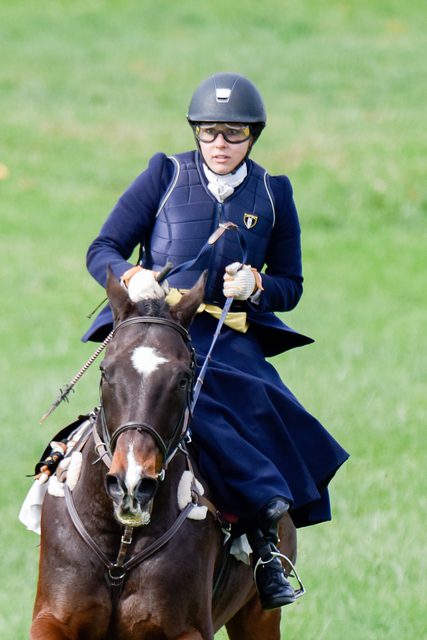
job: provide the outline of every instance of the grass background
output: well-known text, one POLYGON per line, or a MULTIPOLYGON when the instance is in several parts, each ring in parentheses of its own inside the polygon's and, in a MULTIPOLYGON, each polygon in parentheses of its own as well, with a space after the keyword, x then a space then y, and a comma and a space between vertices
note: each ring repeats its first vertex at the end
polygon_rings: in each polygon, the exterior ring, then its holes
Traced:
POLYGON ((97 367, 79 384, 70 405, 63 405, 43 427, 37 420, 94 349, 78 342, 89 321, 84 317, 103 296, 84 269, 85 250, 118 197, 156 151, 176 152, 192 147, 191 133, 184 120, 192 89, 207 75, 223 69, 247 74, 260 88, 268 107, 270 121, 252 156, 272 172, 291 176, 303 230, 305 296, 286 322, 316 338, 315 344, 274 360, 287 383, 353 455, 332 484, 333 523, 299 531, 299 566, 308 591, 303 600, 285 610, 282 638, 312 640, 420 640, 427 637, 427 563, 425 550, 426 472, 425 334, 426 284, 427 55, 425 2, 413 0, 405 6, 396 0, 316 0, 298 3, 285 0, 214 2, 147 0, 43 0, 0 0, 0 241, 1 245, 0 386, 1 457, 0 534, 2 577, 0 592, 0 638, 8 640, 27 638, 37 571, 37 537, 18 524, 17 513, 30 482, 24 477, 55 430, 97 402, 97 367))

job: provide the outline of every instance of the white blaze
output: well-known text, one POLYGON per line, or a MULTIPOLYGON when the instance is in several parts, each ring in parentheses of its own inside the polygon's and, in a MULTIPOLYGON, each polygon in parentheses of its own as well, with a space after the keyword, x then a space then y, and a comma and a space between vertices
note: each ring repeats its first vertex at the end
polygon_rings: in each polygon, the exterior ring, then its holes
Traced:
POLYGON ((155 371, 161 364, 168 362, 167 359, 157 354, 155 349, 149 347, 141 346, 135 349, 132 354, 131 359, 133 366, 139 373, 148 375, 155 371))
POLYGON ((129 446, 127 458, 127 468, 125 481, 129 494, 132 494, 135 487, 141 478, 142 476, 142 467, 137 463, 134 452, 134 447, 132 442, 129 446))

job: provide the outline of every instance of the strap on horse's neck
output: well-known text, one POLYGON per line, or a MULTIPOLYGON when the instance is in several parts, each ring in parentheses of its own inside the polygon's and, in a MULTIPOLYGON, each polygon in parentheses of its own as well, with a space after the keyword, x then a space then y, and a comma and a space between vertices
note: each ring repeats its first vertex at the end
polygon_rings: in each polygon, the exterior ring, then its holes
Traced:
MULTIPOLYGON (((68 486, 65 483, 64 488, 65 501, 69 515, 77 532, 85 543, 94 553, 105 567, 112 586, 120 588, 127 573, 136 566, 155 553, 169 541, 177 532, 184 522, 195 505, 191 501, 181 512, 171 526, 159 537, 134 556, 125 561, 125 550, 121 544, 116 562, 112 562, 100 548, 90 535, 79 516, 73 500, 72 493, 68 486), (119 575, 116 573, 119 569, 119 575)), ((129 536, 131 527, 126 527, 126 538, 123 544, 128 545, 129 536)))

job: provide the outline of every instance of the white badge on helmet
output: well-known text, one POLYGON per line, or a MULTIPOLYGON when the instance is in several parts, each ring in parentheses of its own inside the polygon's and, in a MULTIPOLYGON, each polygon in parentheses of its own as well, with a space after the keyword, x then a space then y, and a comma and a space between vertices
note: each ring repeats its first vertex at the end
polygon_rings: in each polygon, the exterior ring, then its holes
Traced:
POLYGON ((231 89, 227 88, 216 88, 216 98, 217 102, 223 103, 227 103, 229 100, 231 93, 231 89))

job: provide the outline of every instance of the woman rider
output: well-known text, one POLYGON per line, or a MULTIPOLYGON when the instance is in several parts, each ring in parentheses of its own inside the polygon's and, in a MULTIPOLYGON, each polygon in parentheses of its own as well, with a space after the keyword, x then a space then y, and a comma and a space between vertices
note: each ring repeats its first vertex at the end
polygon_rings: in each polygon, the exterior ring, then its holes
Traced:
MULTIPOLYGON (((277 522, 287 510, 298 528, 331 519, 327 485, 348 454, 290 392, 266 358, 313 341, 282 323, 273 313, 294 309, 302 294, 300 228, 289 179, 285 175, 271 176, 248 156, 266 124, 264 103, 256 87, 245 77, 232 73, 218 73, 203 81, 193 94, 187 117, 195 135, 196 150, 170 156, 158 152, 150 161, 147 169, 126 189, 87 252, 87 267, 94 278, 105 288, 108 265, 135 302, 144 296, 148 271, 159 272, 168 260, 177 265, 195 258, 220 223, 233 222, 240 232, 225 232, 199 262, 167 279, 173 289, 190 289, 204 269, 208 268, 204 310, 194 318, 191 333, 199 362, 203 362, 216 327, 218 309, 222 308, 226 297, 233 297, 232 307, 213 352, 191 426, 193 439, 198 446, 200 467, 212 490, 217 508, 244 520, 256 567, 255 579, 263 608, 271 609, 293 602, 296 596, 274 552, 277 541, 277 522), (137 267, 128 261, 136 246, 142 247, 137 267), (242 245, 248 253, 242 265, 242 245)), ((112 317, 108 307, 101 312, 83 340, 102 340, 111 329, 112 317)))

